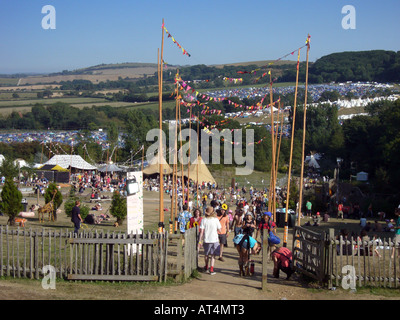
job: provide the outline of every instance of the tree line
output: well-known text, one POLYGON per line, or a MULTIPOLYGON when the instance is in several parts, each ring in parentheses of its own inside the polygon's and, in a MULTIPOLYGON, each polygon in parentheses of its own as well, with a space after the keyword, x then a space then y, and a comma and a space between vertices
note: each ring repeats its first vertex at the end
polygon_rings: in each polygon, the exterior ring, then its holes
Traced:
MULTIPOLYGON (((400 82, 400 52, 380 50, 372 50, 370 51, 344 52, 329 54, 309 63, 309 83, 320 83, 354 81, 400 82)), ((246 66, 236 65, 212 66, 198 65, 178 67, 180 76, 187 81, 200 80, 196 85, 197 90, 227 86, 253 85, 260 74, 247 73, 259 68, 257 64, 244 65, 246 66), (223 81, 223 77, 234 78, 242 78, 243 82, 236 84, 223 81)), ((157 72, 153 75, 137 79, 121 78, 115 81, 105 81, 95 84, 87 80, 60 81, 61 90, 70 90, 74 91, 87 90, 118 89, 125 89, 137 93, 147 93, 157 88, 157 72)), ((294 82, 296 78, 296 68, 293 62, 278 64, 273 64, 268 67, 277 82, 294 82)), ((163 78, 165 82, 165 91, 172 90, 177 67, 170 67, 163 71, 163 78)), ((303 60, 300 64, 299 81, 304 82, 306 64, 303 60)), ((269 77, 263 77, 256 83, 269 83, 269 77)))
MULTIPOLYGON (((400 51, 370 50, 372 51, 344 52, 334 53, 324 56, 309 64, 309 83, 317 83, 340 82, 350 81, 357 82, 400 82, 400 51)), ((295 81, 296 77, 296 70, 293 68, 285 70, 283 75, 278 79, 281 81, 295 81)), ((304 82, 306 64, 302 61, 300 68, 299 80, 304 82)))

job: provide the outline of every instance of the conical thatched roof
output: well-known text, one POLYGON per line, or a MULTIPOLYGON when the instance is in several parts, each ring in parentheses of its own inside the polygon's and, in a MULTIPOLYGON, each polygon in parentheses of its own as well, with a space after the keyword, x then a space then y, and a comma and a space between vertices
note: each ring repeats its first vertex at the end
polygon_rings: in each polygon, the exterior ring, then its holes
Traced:
MULTIPOLYGON (((158 154, 152 158, 149 162, 149 165, 143 169, 143 173, 144 175, 148 175, 159 174, 159 158, 158 154)), ((162 160, 163 168, 163 174, 165 175, 172 174, 173 171, 166 161, 164 157, 162 157, 161 162, 162 160)))
MULTIPOLYGON (((197 182, 197 173, 198 175, 198 183, 200 184, 204 182, 206 183, 210 182, 211 184, 216 182, 214 178, 210 172, 207 166, 200 155, 199 154, 196 162, 198 163, 194 163, 190 164, 189 169, 189 177, 192 181, 197 182)), ((184 176, 188 178, 188 171, 184 169, 184 176)), ((180 177, 182 173, 177 173, 178 177, 180 177)))

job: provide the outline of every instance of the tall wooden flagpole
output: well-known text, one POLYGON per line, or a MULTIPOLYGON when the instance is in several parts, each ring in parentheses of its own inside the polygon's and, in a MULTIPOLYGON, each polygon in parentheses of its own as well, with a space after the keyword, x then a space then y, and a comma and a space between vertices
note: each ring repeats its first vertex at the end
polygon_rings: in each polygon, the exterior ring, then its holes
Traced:
POLYGON ((180 142, 180 146, 181 154, 180 158, 181 168, 181 179, 182 197, 182 204, 184 201, 185 196, 184 189, 184 174, 183 161, 182 142, 182 129, 181 122, 182 124, 181 118, 181 114, 180 103, 178 103, 178 114, 179 120, 180 142))
MULTIPOLYGON (((176 117, 174 135, 174 145, 172 155, 173 153, 173 173, 172 190, 171 205, 170 226, 170 233, 174 233, 175 227, 176 208, 177 186, 177 176, 176 171, 177 153, 176 155, 177 149, 177 128, 178 124, 177 121, 178 103, 179 87, 179 83, 180 82, 176 81, 176 111, 175 109, 176 117)), ((179 71, 177 70, 176 80, 178 77, 179 71)))
MULTIPOLYGON (((197 172, 196 183, 196 195, 197 197, 196 201, 198 199, 199 187, 199 169, 200 161, 199 142, 199 127, 200 117, 199 119, 200 114, 198 111, 197 122, 197 169, 196 167, 197 172)), ((199 207, 199 204, 197 204, 197 207, 199 207)))
POLYGON ((160 181, 159 194, 159 220, 158 229, 161 234, 164 230, 164 208, 163 197, 164 189, 163 185, 164 181, 163 174, 163 165, 162 161, 163 161, 162 157, 163 153, 162 142, 163 144, 162 133, 162 93, 163 71, 163 57, 164 35, 164 18, 162 21, 162 32, 161 53, 161 57, 159 53, 158 56, 158 72, 159 97, 159 159, 159 177, 160 181))
POLYGON ((297 102, 298 84, 299 72, 299 68, 300 50, 299 48, 298 53, 297 67, 296 82, 293 111, 292 120, 291 144, 290 151, 290 155, 288 172, 287 195, 286 199, 285 216, 285 222, 283 242, 283 246, 285 247, 287 246, 288 236, 288 219, 289 201, 290 197, 291 175, 292 168, 293 148, 294 140, 295 122, 297 102))
POLYGON ((275 156, 276 158, 275 149, 275 144, 274 123, 273 103, 273 99, 272 78, 271 73, 269 70, 270 80, 270 97, 271 119, 271 130, 272 152, 272 157, 270 187, 269 212, 270 211, 271 211, 273 215, 273 220, 276 220, 275 214, 276 210, 275 203, 275 156))
POLYGON ((189 126, 189 140, 188 159, 188 169, 187 167, 188 172, 187 189, 187 205, 189 205, 190 197, 190 167, 191 161, 190 163, 191 151, 191 124, 192 110, 192 106, 190 106, 189 126))
MULTIPOLYGON (((180 101, 177 96, 176 111, 176 120, 175 125, 176 123, 175 132, 175 140, 174 144, 175 152, 174 170, 175 180, 175 188, 174 193, 175 191, 174 214, 174 233, 176 233, 178 229, 178 224, 177 220, 178 212, 177 206, 178 202, 177 196, 178 192, 178 186, 177 182, 178 176, 177 178, 178 158, 178 151, 177 147, 178 145, 177 140, 178 116, 180 101)), ((179 93, 178 89, 177 91, 177 95, 179 93)), ((179 88, 179 85, 177 85, 177 88, 179 88)))
POLYGON ((276 155, 275 166, 275 173, 274 177, 275 179, 275 183, 277 180, 278 160, 279 156, 278 143, 279 123, 280 115, 280 100, 278 103, 278 108, 277 117, 275 131, 275 151, 276 155))
POLYGON ((303 121, 303 132, 302 153, 302 159, 301 168, 300 179, 299 200, 298 226, 299 224, 300 226, 301 220, 302 201, 303 195, 303 183, 304 185, 303 177, 304 171, 305 151, 305 147, 306 125, 306 115, 307 105, 308 83, 308 65, 309 59, 310 41, 310 37, 308 34, 307 43, 307 48, 306 69, 305 90, 304 114, 303 121))
MULTIPOLYGON (((277 156, 275 174, 275 181, 277 181, 277 177, 279 165, 280 153, 282 137, 283 132, 283 128, 284 114, 282 111, 278 111, 278 122, 280 125, 279 140, 279 144, 277 148, 277 156), (283 113, 282 114, 281 120, 279 122, 279 112, 283 113)), ((281 102, 279 98, 278 110, 282 109, 281 108, 281 102)), ((279 126, 277 123, 277 128, 279 128, 279 126)), ((278 137, 278 132, 277 135, 278 137)))

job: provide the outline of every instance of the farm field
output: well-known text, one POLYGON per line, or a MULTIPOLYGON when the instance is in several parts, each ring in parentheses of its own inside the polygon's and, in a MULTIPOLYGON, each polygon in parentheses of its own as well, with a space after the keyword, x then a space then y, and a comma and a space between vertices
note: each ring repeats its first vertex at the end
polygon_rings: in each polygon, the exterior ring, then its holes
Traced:
POLYGON ((6 86, 4 85, 8 86, 10 85, 12 86, 17 85, 17 84, 19 80, 18 78, 8 78, 4 77, 6 78, 0 78, 0 86, 6 86))

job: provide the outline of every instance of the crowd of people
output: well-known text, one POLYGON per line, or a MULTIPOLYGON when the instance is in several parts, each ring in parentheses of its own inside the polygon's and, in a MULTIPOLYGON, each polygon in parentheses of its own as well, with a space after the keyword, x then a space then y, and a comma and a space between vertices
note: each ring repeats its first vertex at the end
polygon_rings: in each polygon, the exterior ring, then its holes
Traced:
POLYGON ((177 230, 183 235, 188 229, 198 226, 200 231, 198 241, 199 253, 203 248, 204 260, 203 271, 211 275, 216 275, 215 266, 216 261, 224 262, 224 248, 233 245, 238 253, 239 276, 251 276, 254 272, 254 262, 251 258, 251 255, 259 254, 263 247, 264 238, 268 239, 268 245, 266 249, 275 265, 274 276, 279 277, 279 269, 284 271, 288 279, 293 272, 288 263, 291 259, 291 251, 282 253, 281 249, 276 246, 281 242, 276 233, 277 225, 272 219, 272 213, 267 210, 267 196, 265 190, 257 190, 251 187, 248 191, 244 188, 229 188, 228 190, 220 189, 215 185, 208 183, 200 185, 197 193, 195 188, 190 190, 198 201, 184 201, 185 193, 180 201, 182 205, 177 217, 177 230))
POLYGON ((107 193, 114 193, 114 191, 118 191, 124 194, 125 192, 126 176, 119 175, 115 173, 101 174, 94 171, 90 172, 86 170, 83 174, 79 172, 71 175, 72 186, 73 186, 75 191, 81 194, 88 190, 89 190, 90 194, 90 199, 93 200, 105 199, 108 198, 107 193))

